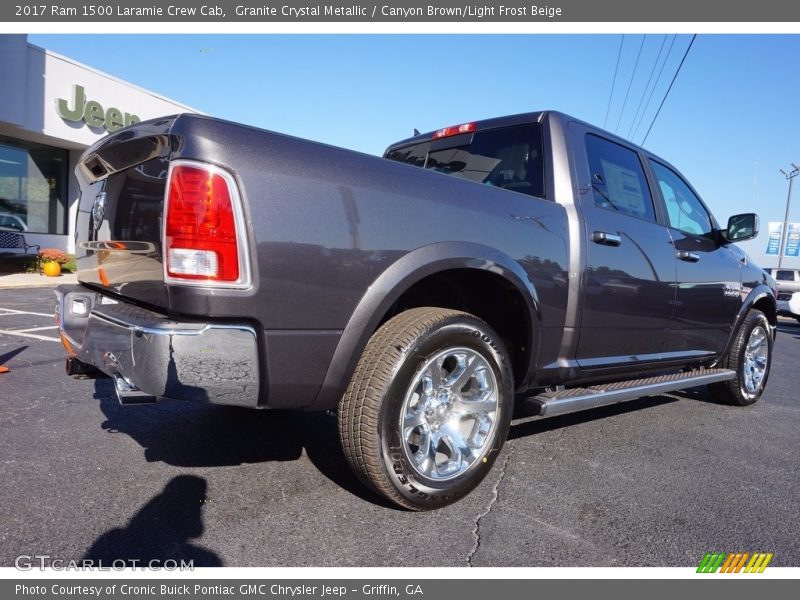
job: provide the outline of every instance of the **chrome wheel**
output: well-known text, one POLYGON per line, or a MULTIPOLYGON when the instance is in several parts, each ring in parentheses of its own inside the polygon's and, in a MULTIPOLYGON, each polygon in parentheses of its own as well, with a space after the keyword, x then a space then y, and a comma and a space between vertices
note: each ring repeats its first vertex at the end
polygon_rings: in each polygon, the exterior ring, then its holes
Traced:
POLYGON ((744 387, 747 393, 752 394, 756 393, 763 382, 767 369, 769 346, 767 338, 768 334, 762 326, 758 324, 751 332, 746 345, 743 360, 743 375, 742 379, 744 387))
POLYGON ((509 355, 504 343, 492 327, 472 314, 433 306, 408 309, 391 318, 374 333, 358 362, 347 391, 341 399, 338 412, 340 437, 344 454, 355 474, 373 490, 399 505, 412 510, 430 510, 454 503, 473 491, 487 475, 501 452, 508 433, 513 409, 514 381, 509 355))
POLYGON ((405 395, 400 414, 400 428, 403 450, 411 466, 418 474, 433 480, 451 479, 463 473, 483 458, 492 445, 492 436, 498 412, 499 393, 497 379, 487 360, 477 351, 462 346, 443 350, 428 358, 417 371, 405 395))

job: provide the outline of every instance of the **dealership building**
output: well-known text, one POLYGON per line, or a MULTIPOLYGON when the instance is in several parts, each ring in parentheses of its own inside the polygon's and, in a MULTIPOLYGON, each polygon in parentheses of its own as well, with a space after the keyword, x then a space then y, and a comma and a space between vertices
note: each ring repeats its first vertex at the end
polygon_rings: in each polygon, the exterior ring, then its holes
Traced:
POLYGON ((3 95, 0 99, 0 230, 23 231, 28 243, 74 252, 74 231, 80 191, 73 170, 83 150, 106 134, 138 121, 181 112, 198 112, 191 108, 75 61, 28 43, 27 36, 0 34, 0 58, 3 95))

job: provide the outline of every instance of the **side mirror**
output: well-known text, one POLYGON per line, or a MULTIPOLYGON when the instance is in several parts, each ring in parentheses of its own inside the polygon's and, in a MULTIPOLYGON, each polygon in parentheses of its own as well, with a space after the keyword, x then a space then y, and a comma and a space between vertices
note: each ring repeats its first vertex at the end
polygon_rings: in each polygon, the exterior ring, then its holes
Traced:
POLYGON ((723 237, 730 242, 737 242, 752 239, 758 235, 759 221, 758 215, 754 213, 744 213, 729 217, 727 228, 722 233, 723 237))

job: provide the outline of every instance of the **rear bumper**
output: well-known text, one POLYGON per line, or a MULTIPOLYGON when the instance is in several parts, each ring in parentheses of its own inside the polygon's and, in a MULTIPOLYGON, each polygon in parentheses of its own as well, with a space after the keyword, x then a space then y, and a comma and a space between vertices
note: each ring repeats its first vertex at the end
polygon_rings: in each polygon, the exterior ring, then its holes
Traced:
POLYGON ((113 378, 121 403, 141 403, 164 397, 256 408, 258 406, 260 385, 258 342, 255 329, 249 324, 177 321, 155 312, 112 299, 81 286, 60 286, 57 290, 57 318, 63 343, 72 356, 95 367, 113 378))

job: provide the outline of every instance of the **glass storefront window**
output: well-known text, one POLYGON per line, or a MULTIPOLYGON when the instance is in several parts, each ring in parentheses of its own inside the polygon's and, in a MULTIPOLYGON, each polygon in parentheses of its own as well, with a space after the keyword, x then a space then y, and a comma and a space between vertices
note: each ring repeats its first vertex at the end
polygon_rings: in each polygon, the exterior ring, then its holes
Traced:
POLYGON ((0 229, 34 233, 67 234, 68 151, 61 149, 0 138, 0 229))

